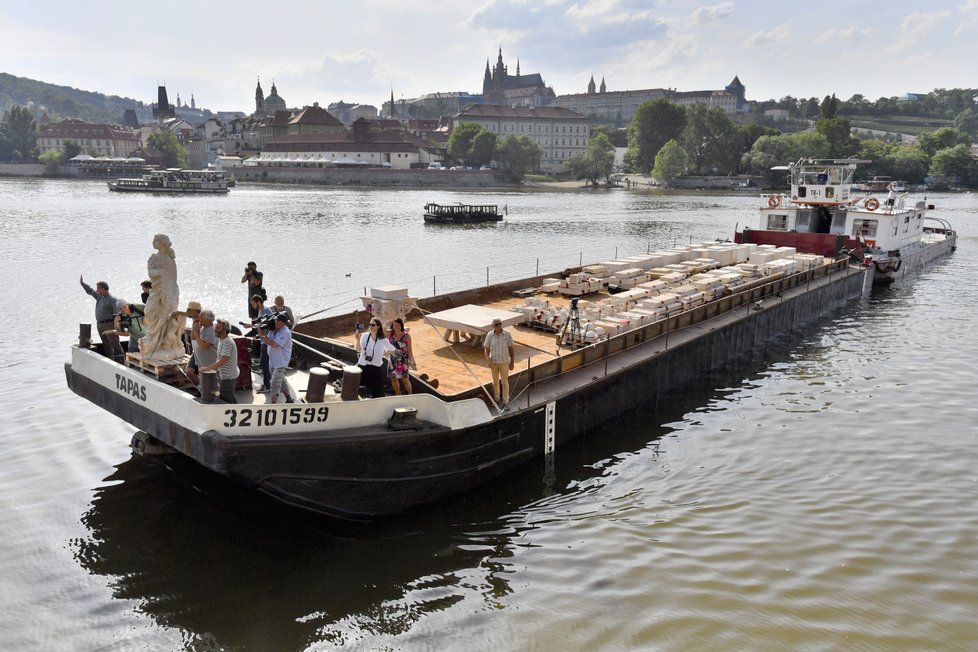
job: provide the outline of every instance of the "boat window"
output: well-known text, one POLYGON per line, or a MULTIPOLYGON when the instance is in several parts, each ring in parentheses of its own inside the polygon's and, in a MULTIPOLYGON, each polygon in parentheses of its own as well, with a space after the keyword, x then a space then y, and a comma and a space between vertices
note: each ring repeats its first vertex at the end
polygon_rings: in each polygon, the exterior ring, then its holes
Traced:
POLYGON ((769 214, 767 221, 767 229, 774 231, 787 231, 787 214, 769 214))
POLYGON ((904 225, 904 233, 908 232, 909 228, 910 215, 909 214, 905 216, 904 225))
POLYGON ((799 210, 796 212, 795 225, 794 230, 800 232, 808 232, 811 215, 811 211, 807 210, 799 210))
POLYGON ((830 199, 834 198, 834 190, 836 189, 830 186, 825 188, 825 198, 830 199))
POLYGON ((854 219, 853 234, 855 236, 860 236, 870 238, 875 238, 877 234, 878 220, 874 219, 854 219))

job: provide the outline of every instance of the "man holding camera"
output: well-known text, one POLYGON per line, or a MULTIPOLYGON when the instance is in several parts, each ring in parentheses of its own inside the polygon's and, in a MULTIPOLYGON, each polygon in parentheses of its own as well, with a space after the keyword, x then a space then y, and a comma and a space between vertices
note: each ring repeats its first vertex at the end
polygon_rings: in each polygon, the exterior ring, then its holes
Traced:
MULTIPOLYGON (((264 299, 259 293, 251 297, 249 305, 250 311, 254 310, 255 316, 251 318, 251 326, 253 330, 246 334, 250 337, 261 332, 259 327, 267 329, 273 325, 274 313, 264 305, 264 299)), ((262 376, 262 387, 257 390, 259 393, 269 391, 271 379, 271 372, 269 368, 268 348, 260 338, 257 343, 260 347, 258 351, 262 376)), ((243 326, 250 326, 245 322, 238 322, 243 326)))
POLYGON ((117 336, 128 336, 128 352, 133 353, 139 353, 139 341, 147 332, 143 321, 145 316, 142 305, 131 304, 121 298, 118 302, 119 311, 114 320, 114 329, 113 333, 117 336))
POLYGON ((253 305, 252 298, 256 295, 260 295, 263 301, 267 298, 267 294, 263 287, 263 273, 257 270, 257 264, 253 261, 249 261, 246 267, 240 283, 248 283, 249 311, 249 316, 253 321, 258 315, 253 305))
POLYGON ((286 404, 295 402, 294 393, 285 377, 285 373, 292 353, 292 334, 287 325, 287 317, 284 313, 280 313, 274 317, 274 330, 267 332, 262 326, 258 326, 258 332, 264 345, 268 347, 268 363, 271 370, 271 380, 270 387, 271 403, 276 403, 279 393, 285 394, 286 404))

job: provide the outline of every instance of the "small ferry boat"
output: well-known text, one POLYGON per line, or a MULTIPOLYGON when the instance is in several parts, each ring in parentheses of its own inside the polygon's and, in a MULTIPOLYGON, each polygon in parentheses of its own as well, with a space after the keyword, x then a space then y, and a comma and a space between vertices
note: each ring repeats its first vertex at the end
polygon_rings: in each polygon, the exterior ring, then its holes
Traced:
POLYGON ((735 242, 794 247, 797 251, 832 256, 845 252, 861 263, 874 269, 874 281, 891 281, 955 249, 957 235, 946 220, 928 215, 935 207, 924 200, 909 201, 905 192, 892 201, 854 193, 853 174, 858 164, 870 162, 851 159, 802 159, 795 163, 772 169, 788 170, 790 177, 790 192, 763 196, 757 227, 746 227, 735 235, 735 242))
POLYGON ((214 194, 229 193, 229 183, 222 171, 212 170, 191 170, 176 168, 170 168, 163 170, 155 170, 136 178, 122 178, 107 182, 110 191, 123 192, 181 193, 195 193, 214 194))
POLYGON ((443 205, 435 203, 427 203, 424 208, 424 221, 430 223, 443 223, 458 224, 500 221, 503 219, 503 215, 499 213, 497 205, 475 205, 455 204, 443 205))

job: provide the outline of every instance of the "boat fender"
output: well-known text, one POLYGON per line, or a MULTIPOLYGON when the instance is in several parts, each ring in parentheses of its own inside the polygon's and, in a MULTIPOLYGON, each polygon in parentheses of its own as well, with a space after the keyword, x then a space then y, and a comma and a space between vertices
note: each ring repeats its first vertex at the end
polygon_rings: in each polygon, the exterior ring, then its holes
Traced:
POLYGON ((769 207, 774 208, 779 207, 781 203, 781 199, 779 195, 771 195, 768 201, 769 207))
POLYGON ((874 197, 869 197, 871 198, 866 199, 864 203, 866 209, 870 211, 874 211, 879 208, 880 204, 879 200, 874 197))

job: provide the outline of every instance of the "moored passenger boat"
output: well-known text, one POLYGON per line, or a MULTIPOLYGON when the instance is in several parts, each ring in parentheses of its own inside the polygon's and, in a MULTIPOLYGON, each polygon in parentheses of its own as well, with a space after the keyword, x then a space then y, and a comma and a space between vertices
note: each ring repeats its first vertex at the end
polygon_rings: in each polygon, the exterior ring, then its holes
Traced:
POLYGON ((735 235, 736 242, 794 247, 797 251, 832 256, 845 252, 873 269, 875 281, 891 281, 955 249, 957 236, 948 221, 928 215, 935 208, 924 200, 909 201, 905 192, 892 200, 855 194, 852 181, 857 164, 869 162, 850 159, 802 159, 796 163, 775 169, 787 170, 790 175, 790 193, 764 196, 757 227, 746 227, 735 235))
POLYGON ((424 221, 431 223, 473 223, 499 221, 503 220, 503 215, 499 213, 497 205, 477 205, 455 204, 442 205, 435 203, 427 203, 424 208, 424 221))
POLYGON ((212 170, 188 170, 176 168, 161 170, 155 170, 138 178, 122 178, 107 182, 110 191, 123 192, 187 193, 220 194, 229 192, 229 184, 222 171, 212 170))

